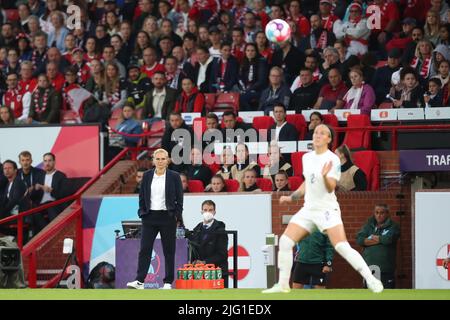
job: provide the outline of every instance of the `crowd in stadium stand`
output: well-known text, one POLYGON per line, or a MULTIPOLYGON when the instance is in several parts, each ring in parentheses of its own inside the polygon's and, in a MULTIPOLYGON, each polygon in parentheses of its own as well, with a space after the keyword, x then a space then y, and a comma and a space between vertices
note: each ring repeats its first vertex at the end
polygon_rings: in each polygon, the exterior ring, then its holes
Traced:
MULTIPOLYGON (((243 0, 153 0, 89 1, 30 0, 26 1, 2 1, 0 19, 0 93, 2 104, 0 111, 0 125, 71 123, 101 123, 105 133, 113 114, 120 119, 110 131, 110 157, 126 146, 136 146, 139 138, 117 134, 142 134, 142 121, 151 127, 160 120, 168 121, 161 146, 170 152, 181 142, 172 140, 172 131, 181 128, 188 130, 194 141, 196 135, 180 116, 185 112, 198 112, 207 120, 205 134, 228 129, 249 129, 252 125, 241 122, 236 113, 229 110, 223 114, 222 125, 207 100, 209 94, 238 93, 240 111, 262 111, 268 115, 273 111, 275 120, 271 127, 276 136, 267 138, 282 141, 310 139, 315 126, 324 120, 318 112, 311 116, 306 136, 296 131, 296 127, 286 122, 286 111, 300 112, 310 109, 325 109, 332 113, 337 109, 358 109, 365 115, 381 105, 396 108, 407 108, 449 106, 450 16, 448 0, 322 0, 318 1, 296 0, 289 1, 243 0), (276 18, 285 19, 292 28, 291 41, 279 44, 270 43, 263 32, 267 23, 276 18), (81 25, 72 26, 73 18, 67 11, 67 4, 79 5, 81 25), (378 18, 379 28, 370 24, 374 5, 381 14, 378 18)), ((187 180, 201 180, 206 190, 225 190, 231 187, 216 177, 211 184, 212 176, 239 180, 239 190, 250 191, 259 190, 264 183, 256 179, 265 178, 270 180, 274 190, 284 190, 287 177, 292 175, 291 156, 270 148, 267 163, 248 160, 248 147, 243 144, 230 151, 237 156, 226 161, 228 151, 224 152, 222 164, 213 168, 202 163, 201 154, 194 148, 190 154, 191 164, 172 164, 170 168, 186 173, 187 180)), ((233 142, 244 142, 246 137, 237 136, 233 142)))

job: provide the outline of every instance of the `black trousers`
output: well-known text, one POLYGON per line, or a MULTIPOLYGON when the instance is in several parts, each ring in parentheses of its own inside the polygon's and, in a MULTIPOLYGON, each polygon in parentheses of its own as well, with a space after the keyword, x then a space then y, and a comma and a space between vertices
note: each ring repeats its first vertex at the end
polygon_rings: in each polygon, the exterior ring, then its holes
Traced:
POLYGON ((151 257, 155 238, 159 232, 161 235, 161 239, 165 262, 165 272, 164 283, 172 283, 174 280, 174 276, 176 240, 176 219, 166 211, 151 211, 150 213, 142 217, 142 226, 141 245, 139 253, 138 267, 136 280, 140 282, 144 282, 146 276, 151 262, 151 257))

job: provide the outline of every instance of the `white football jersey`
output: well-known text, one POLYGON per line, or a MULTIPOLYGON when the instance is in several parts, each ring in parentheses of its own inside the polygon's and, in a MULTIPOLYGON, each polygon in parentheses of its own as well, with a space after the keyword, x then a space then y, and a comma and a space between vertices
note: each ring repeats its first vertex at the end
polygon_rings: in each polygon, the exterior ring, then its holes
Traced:
POLYGON ((328 150, 326 152, 319 155, 314 151, 307 153, 302 157, 303 169, 303 173, 305 180, 305 202, 304 207, 310 209, 325 209, 338 208, 339 205, 334 191, 330 193, 327 190, 325 186, 324 179, 322 176, 322 170, 326 163, 332 161, 332 167, 327 176, 335 179, 339 181, 341 174, 341 166, 339 158, 332 151, 328 150))

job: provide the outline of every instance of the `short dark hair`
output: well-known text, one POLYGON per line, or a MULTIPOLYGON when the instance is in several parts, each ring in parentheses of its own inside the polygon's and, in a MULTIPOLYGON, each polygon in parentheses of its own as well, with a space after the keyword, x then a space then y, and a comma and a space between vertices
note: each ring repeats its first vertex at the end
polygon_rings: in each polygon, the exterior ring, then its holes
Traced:
POLYGON ((311 117, 314 115, 318 116, 322 123, 324 120, 323 115, 319 112, 317 111, 315 111, 311 113, 309 118, 310 118, 311 121, 311 117))
POLYGON ((282 175, 288 180, 289 177, 286 171, 284 170, 280 170, 275 174, 278 175, 282 175))
POLYGON ((219 118, 218 117, 215 113, 211 112, 210 112, 206 115, 206 119, 213 119, 217 121, 218 122, 219 122, 219 118))
POLYGON ((184 40, 186 39, 191 40, 195 42, 197 41, 197 36, 194 34, 190 32, 188 32, 184 34, 183 39, 184 40))
POLYGON ((274 110, 275 108, 275 107, 279 107, 283 108, 283 109, 286 113, 286 109, 287 110, 285 105, 282 103, 279 102, 274 104, 274 110))
POLYGON ((430 80, 429 78, 428 84, 432 82, 435 83, 438 87, 442 87, 442 83, 440 79, 438 78, 431 78, 430 80))
POLYGON ((3 165, 7 163, 10 163, 16 171, 18 168, 17 163, 15 161, 11 160, 7 159, 9 160, 5 160, 3 163, 3 165))
POLYGON ((139 167, 137 170, 137 172, 144 172, 148 170, 147 168, 143 167, 139 167))
POLYGON ((223 117, 232 115, 235 119, 236 118, 236 114, 232 111, 230 110, 228 110, 223 113, 223 117))
POLYGON ((375 209, 377 207, 383 208, 383 209, 387 214, 389 211, 389 206, 385 203, 378 203, 375 205, 375 209))
POLYGON ((32 155, 31 152, 30 152, 26 150, 21 152, 20 152, 18 157, 19 157, 20 160, 20 157, 30 157, 31 159, 32 155))
POLYGON ((200 45, 198 46, 197 46, 196 50, 200 50, 204 52, 209 54, 209 50, 206 46, 200 45))
POLYGON ((182 119, 182 116, 180 112, 176 111, 172 111, 169 116, 173 116, 172 115, 181 117, 182 119))
POLYGON ((52 152, 48 152, 44 154, 43 157, 44 158, 47 156, 51 156, 54 161, 56 160, 55 154, 51 153, 52 152))
POLYGON ((202 202, 201 208, 203 208, 204 205, 209 205, 213 206, 214 210, 216 209, 216 205, 214 201, 210 200, 206 200, 202 202))

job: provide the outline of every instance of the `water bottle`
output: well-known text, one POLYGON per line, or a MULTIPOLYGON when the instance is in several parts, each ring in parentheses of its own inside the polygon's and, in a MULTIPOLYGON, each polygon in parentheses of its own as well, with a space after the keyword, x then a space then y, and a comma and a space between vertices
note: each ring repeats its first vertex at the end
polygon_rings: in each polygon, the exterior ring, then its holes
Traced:
POLYGON ((178 228, 177 226, 176 234, 176 238, 179 239, 184 239, 185 237, 185 231, 184 227, 180 226, 178 228))

